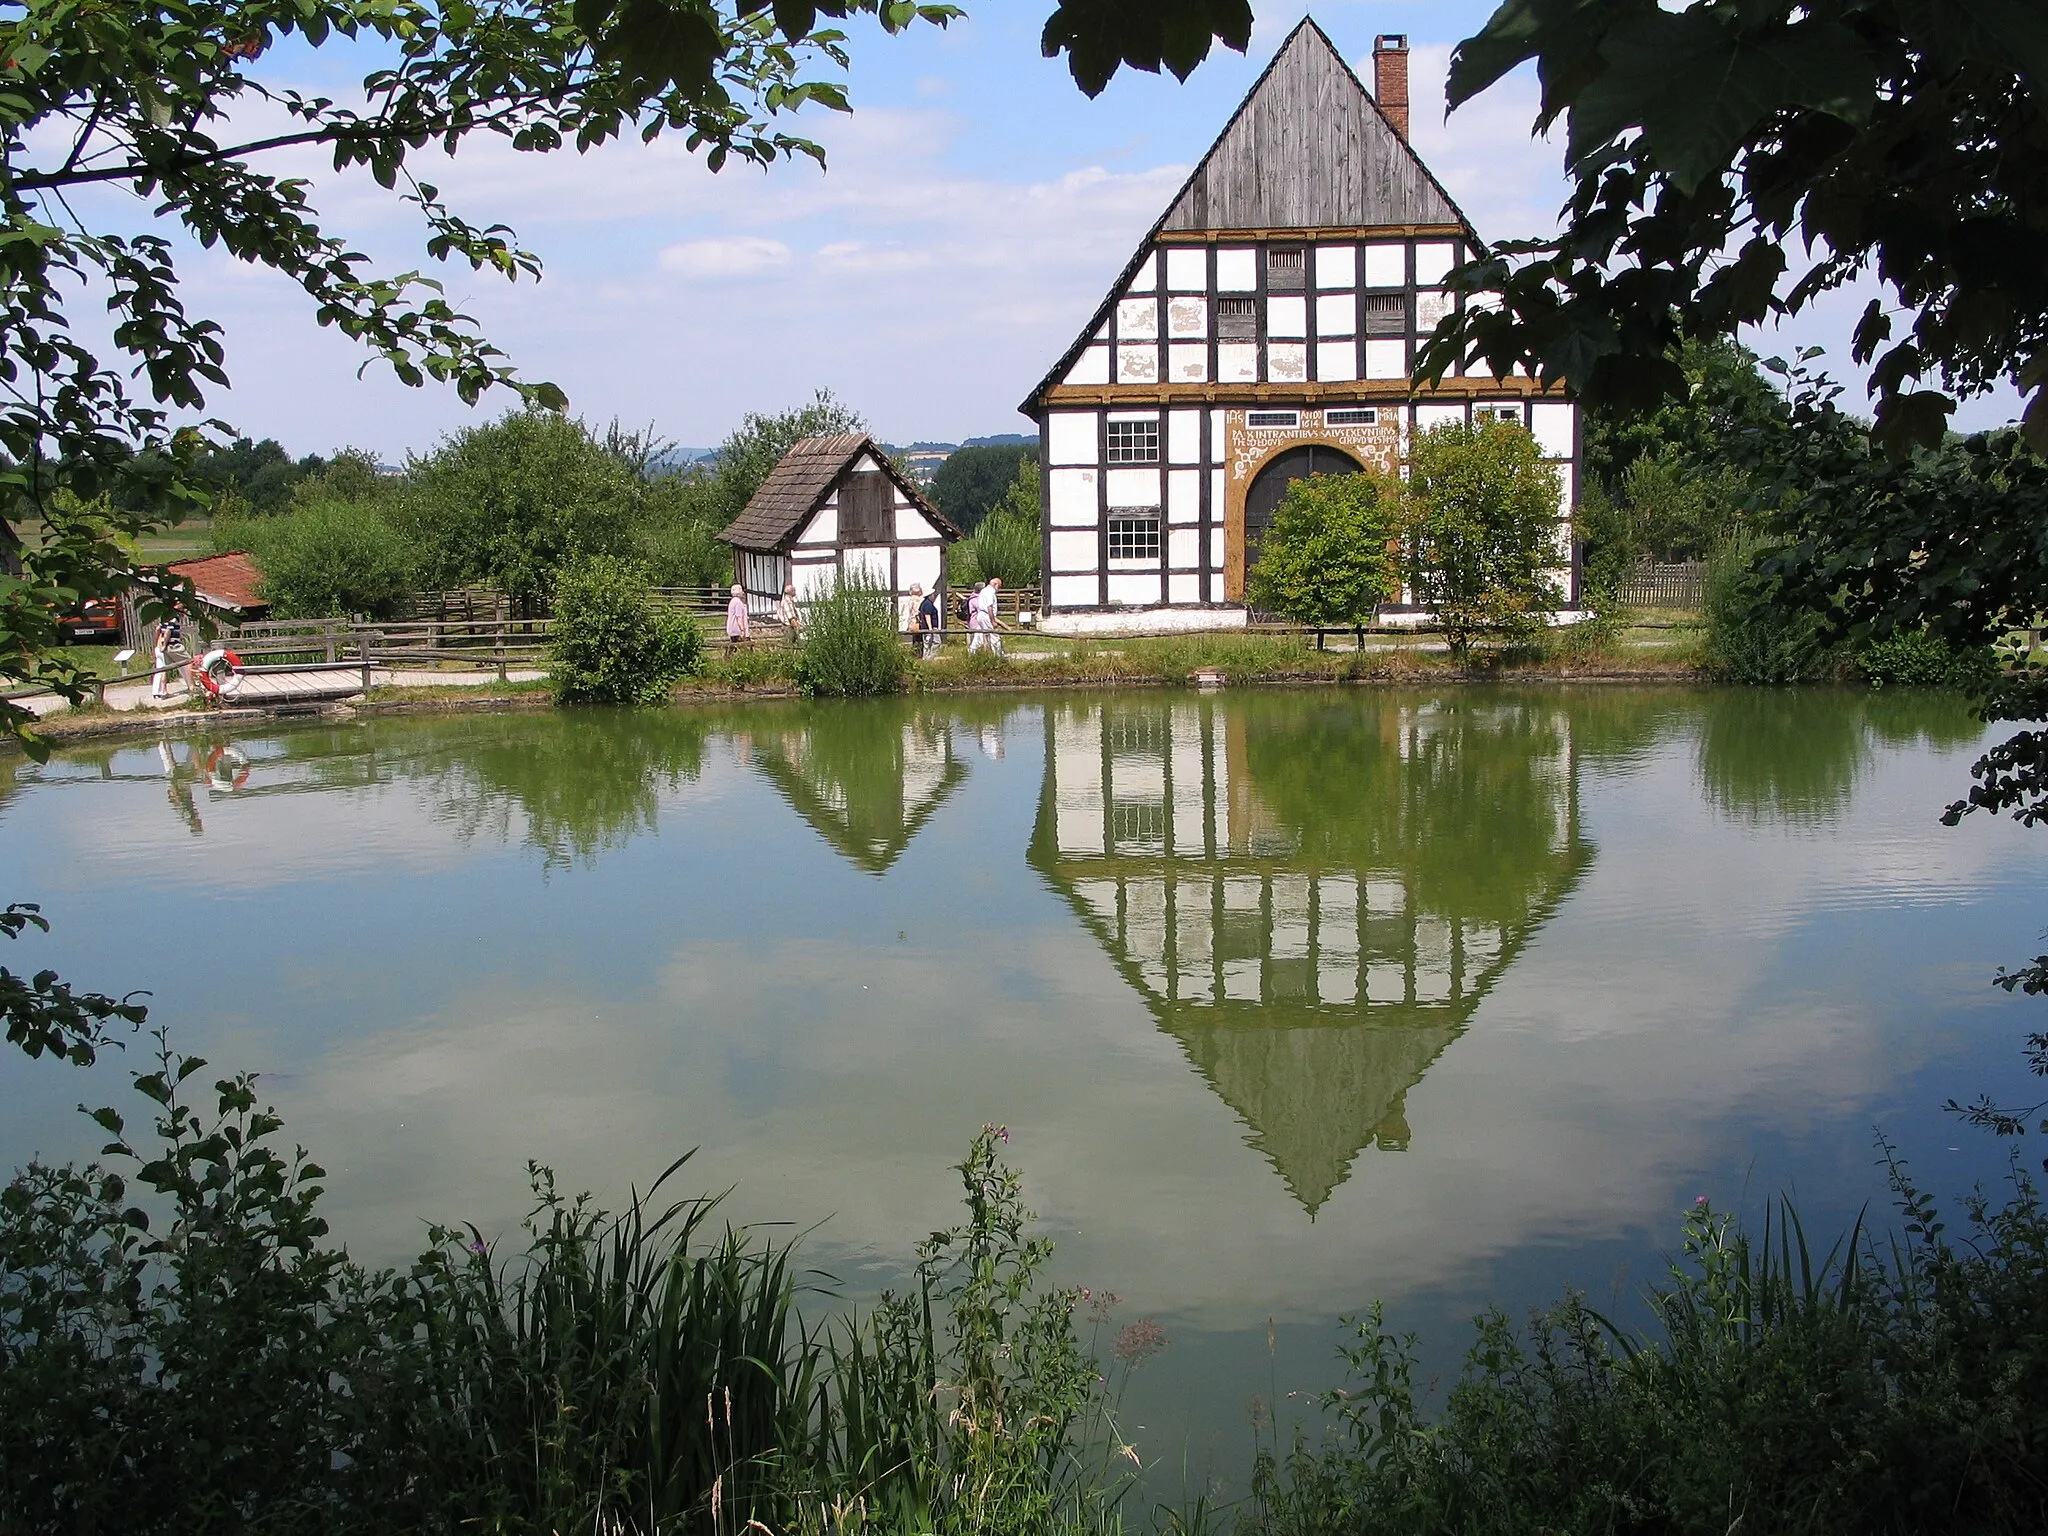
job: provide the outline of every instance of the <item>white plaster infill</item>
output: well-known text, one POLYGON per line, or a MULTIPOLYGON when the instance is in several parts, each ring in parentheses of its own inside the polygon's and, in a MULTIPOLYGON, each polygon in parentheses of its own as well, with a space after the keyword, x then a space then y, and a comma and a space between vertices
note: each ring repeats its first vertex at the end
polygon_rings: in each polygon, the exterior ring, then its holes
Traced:
POLYGON ((1245 629, 1248 613, 1243 607, 1154 607, 1075 612, 1055 612, 1044 614, 1036 627, 1042 633, 1063 637, 1160 635, 1245 629))

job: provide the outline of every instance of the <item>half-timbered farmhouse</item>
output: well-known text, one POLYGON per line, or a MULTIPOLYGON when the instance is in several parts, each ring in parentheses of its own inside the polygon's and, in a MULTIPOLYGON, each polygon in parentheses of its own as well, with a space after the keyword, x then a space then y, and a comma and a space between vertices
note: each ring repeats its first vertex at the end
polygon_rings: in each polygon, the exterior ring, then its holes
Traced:
POLYGON ((1288 39, 1125 268, 1085 329, 1020 408, 1039 422, 1044 463, 1044 582, 1048 627, 1073 631, 1131 626, 1208 627, 1244 618, 1245 574, 1288 480, 1310 473, 1397 472, 1408 434, 1443 423, 1502 416, 1528 427, 1563 473, 1558 536, 1560 586, 1576 598, 1570 516, 1577 492, 1578 429, 1574 405, 1528 378, 1462 372, 1424 390, 1409 383, 1419 345, 1463 299, 1443 284, 1478 243, 1471 224, 1408 144, 1407 40, 1385 35, 1374 44, 1375 100, 1313 21, 1304 21, 1288 39))
POLYGON ((800 602, 828 593, 838 579, 863 579, 904 599, 915 584, 929 591, 943 586, 945 544, 960 537, 958 530, 898 471, 868 435, 853 433, 808 438, 792 446, 722 537, 735 548, 735 579, 744 586, 750 609, 763 615, 775 606, 786 584, 794 583, 800 602))

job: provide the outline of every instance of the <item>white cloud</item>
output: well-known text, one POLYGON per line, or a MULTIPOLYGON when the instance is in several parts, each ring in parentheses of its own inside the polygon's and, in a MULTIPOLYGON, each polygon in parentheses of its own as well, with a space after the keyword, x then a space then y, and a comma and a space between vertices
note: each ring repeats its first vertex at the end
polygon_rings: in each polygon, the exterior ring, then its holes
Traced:
POLYGON ((716 280, 752 277, 778 271, 790 265, 792 250, 781 241, 751 235, 737 235, 696 240, 666 247, 658 255, 661 269, 695 280, 716 280))
POLYGON ((934 264, 934 256, 927 250, 906 248, 898 244, 870 245, 856 240, 831 243, 819 249, 817 259, 821 268, 837 272, 900 272, 927 269, 934 264))

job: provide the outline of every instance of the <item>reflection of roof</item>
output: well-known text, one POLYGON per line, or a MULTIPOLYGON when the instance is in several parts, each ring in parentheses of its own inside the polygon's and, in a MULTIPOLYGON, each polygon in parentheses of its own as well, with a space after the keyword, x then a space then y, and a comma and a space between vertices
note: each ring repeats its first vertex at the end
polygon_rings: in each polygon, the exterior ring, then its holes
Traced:
POLYGON ((935 510, 914 484, 903 478, 869 436, 859 432, 806 438, 788 450, 738 517, 719 535, 727 542, 744 549, 776 550, 817 510, 841 476, 862 453, 869 453, 916 508, 950 536, 959 537, 958 530, 935 510))
POLYGON ((1404 1098, 1438 1056, 1463 1031, 1468 1009, 1432 1018, 1418 1008, 1406 1022, 1376 1022, 1359 1011, 1245 1006, 1167 1008, 1160 1013, 1162 1025, 1180 1040, 1190 1060, 1253 1132, 1248 1141, 1270 1159, 1293 1195, 1312 1216, 1346 1177, 1359 1151, 1373 1144, 1392 1150, 1406 1149, 1404 1098))
POLYGON ((267 601, 260 592, 261 573, 250 554, 240 551, 171 563, 166 568, 172 575, 189 580, 202 601, 220 608, 247 609, 267 607, 267 601))
POLYGON ((914 726, 905 726, 894 751, 875 751, 872 743, 851 757, 823 752, 808 731, 790 732, 777 741, 760 742, 755 761, 761 772, 830 845, 860 869, 879 876, 890 869, 933 814, 967 776, 966 764, 952 754, 949 740, 921 740, 914 726))

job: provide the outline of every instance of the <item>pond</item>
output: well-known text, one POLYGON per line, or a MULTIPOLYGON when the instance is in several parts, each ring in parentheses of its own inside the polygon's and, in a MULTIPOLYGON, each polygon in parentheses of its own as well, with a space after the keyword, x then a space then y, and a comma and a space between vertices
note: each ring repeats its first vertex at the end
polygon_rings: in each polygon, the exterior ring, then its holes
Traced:
MULTIPOLYGON (((263 1076, 289 1127, 332 1173, 328 1217, 359 1256, 399 1261, 437 1218, 516 1232, 531 1158, 614 1204, 692 1147, 691 1189, 731 1189, 735 1219, 788 1221, 847 1295, 898 1281, 917 1239, 955 1216, 954 1163, 983 1122, 1004 1124, 1065 1278, 1117 1296, 1108 1326, 1153 1319, 1172 1342, 1133 1379, 1130 1433, 1175 1479, 1241 1463, 1257 1415, 1297 1410, 1334 1379, 1338 1319, 1378 1297, 1448 1365, 1487 1301, 1523 1308, 1574 1284, 1620 1310, 1659 1271, 1697 1194, 1745 1211, 1786 1190, 1822 1232, 1885 1200, 1880 1129, 1939 1194, 1998 1179, 2006 1151, 1940 1112, 1944 1099, 2024 1093, 2018 1046, 2041 1007, 1988 986, 1996 966, 2034 954, 2045 893, 2037 833, 1983 819, 1941 827, 1986 733, 1956 702, 1925 695, 1596 688, 1073 693, 679 711, 394 718, 116 741, 0 763, 0 895, 42 901, 57 930, 6 957, 108 990, 144 987, 179 1047, 263 1076)), ((0 1058, 0 1155, 88 1156, 99 1139, 72 1106, 116 1099, 120 1059, 92 1073, 0 1058)))

